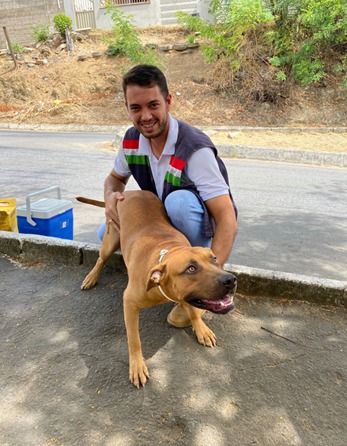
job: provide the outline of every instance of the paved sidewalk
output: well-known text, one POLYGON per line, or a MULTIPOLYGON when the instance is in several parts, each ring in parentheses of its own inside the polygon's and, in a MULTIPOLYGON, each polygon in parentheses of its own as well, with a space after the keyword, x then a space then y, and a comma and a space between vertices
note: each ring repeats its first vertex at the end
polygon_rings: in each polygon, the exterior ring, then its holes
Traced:
MULTIPOLYGON (((0 444, 4 446, 151 446, 155 445, 194 446, 289 446, 344 446, 346 442, 347 381, 347 314, 344 308, 328 307, 296 301, 279 301, 257 298, 236 297, 237 311, 224 316, 206 315, 206 320, 217 336, 219 345, 211 350, 197 344, 191 329, 176 329, 166 324, 166 316, 171 307, 171 303, 143 311, 141 315, 141 335, 145 357, 152 377, 144 389, 136 390, 128 381, 128 358, 122 308, 122 293, 126 285, 125 271, 106 268, 97 286, 90 291, 80 291, 80 283, 90 267, 37 259, 34 264, 1 255, 0 259, 1 281, 1 366, 0 444)), ((45 252, 39 245, 37 252, 45 252)))

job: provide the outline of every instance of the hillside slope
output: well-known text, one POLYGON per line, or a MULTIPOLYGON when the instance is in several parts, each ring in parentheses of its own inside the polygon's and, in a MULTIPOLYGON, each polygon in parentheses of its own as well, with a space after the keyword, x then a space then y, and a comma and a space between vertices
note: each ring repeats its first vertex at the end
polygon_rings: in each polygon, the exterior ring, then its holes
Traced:
MULTIPOLYGON (((124 107, 121 85, 121 75, 130 65, 125 59, 109 57, 105 53, 107 46, 97 32, 83 40, 76 42, 74 52, 70 55, 63 49, 43 45, 22 54, 16 70, 8 71, 14 63, 7 55, 0 56, 0 122, 25 123, 39 123, 121 125, 130 123, 124 107)), ((347 126, 347 101, 346 90, 337 87, 336 79, 328 79, 324 87, 293 88, 289 99, 277 105, 267 102, 259 103, 243 101, 236 95, 218 92, 208 83, 213 67, 206 63, 199 49, 190 49, 183 51, 170 50, 162 53, 173 101, 172 114, 194 125, 207 126, 228 126, 241 125, 264 126, 337 126, 347 126)), ((161 46, 185 42, 187 37, 181 28, 152 27, 142 30, 141 38, 144 43, 157 44, 161 46)))

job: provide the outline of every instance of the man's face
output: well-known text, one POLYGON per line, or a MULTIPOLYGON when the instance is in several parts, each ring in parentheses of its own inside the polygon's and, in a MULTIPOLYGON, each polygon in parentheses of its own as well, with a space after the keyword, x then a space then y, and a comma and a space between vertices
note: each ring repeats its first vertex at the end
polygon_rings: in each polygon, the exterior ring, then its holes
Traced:
POLYGON ((126 105, 130 118, 137 129, 147 138, 157 138, 168 130, 168 113, 170 109, 171 101, 171 94, 166 98, 164 98, 158 86, 144 87, 136 85, 129 85, 126 90, 126 105))

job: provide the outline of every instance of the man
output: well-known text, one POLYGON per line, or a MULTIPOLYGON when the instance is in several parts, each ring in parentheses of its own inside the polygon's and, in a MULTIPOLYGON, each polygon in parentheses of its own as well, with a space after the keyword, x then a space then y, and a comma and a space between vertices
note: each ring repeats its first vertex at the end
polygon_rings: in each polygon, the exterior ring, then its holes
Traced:
MULTIPOLYGON (((123 88, 126 107, 133 125, 126 133, 112 170, 105 181, 104 188, 105 211, 107 220, 118 230, 115 209, 116 200, 124 200, 123 192, 130 176, 133 175, 141 189, 151 190, 162 200, 173 225, 185 235, 193 246, 210 247, 222 266, 228 258, 237 232, 236 210, 229 188, 226 168, 218 156, 215 147, 207 135, 183 122, 177 120, 169 114, 172 98, 169 92, 165 76, 157 67, 149 65, 137 65, 123 76, 123 88)), ((168 319, 174 326, 184 326, 188 318, 178 304, 171 312, 168 319)))

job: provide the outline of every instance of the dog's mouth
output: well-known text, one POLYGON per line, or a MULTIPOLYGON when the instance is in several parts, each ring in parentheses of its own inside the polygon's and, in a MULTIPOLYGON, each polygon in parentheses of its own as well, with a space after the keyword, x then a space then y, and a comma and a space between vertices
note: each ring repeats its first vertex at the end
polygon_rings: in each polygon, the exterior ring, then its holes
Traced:
POLYGON ((234 310, 235 307, 233 299, 233 295, 226 295, 221 298, 216 300, 210 300, 193 297, 187 299, 187 303, 195 307, 215 313, 220 314, 226 314, 234 310))

